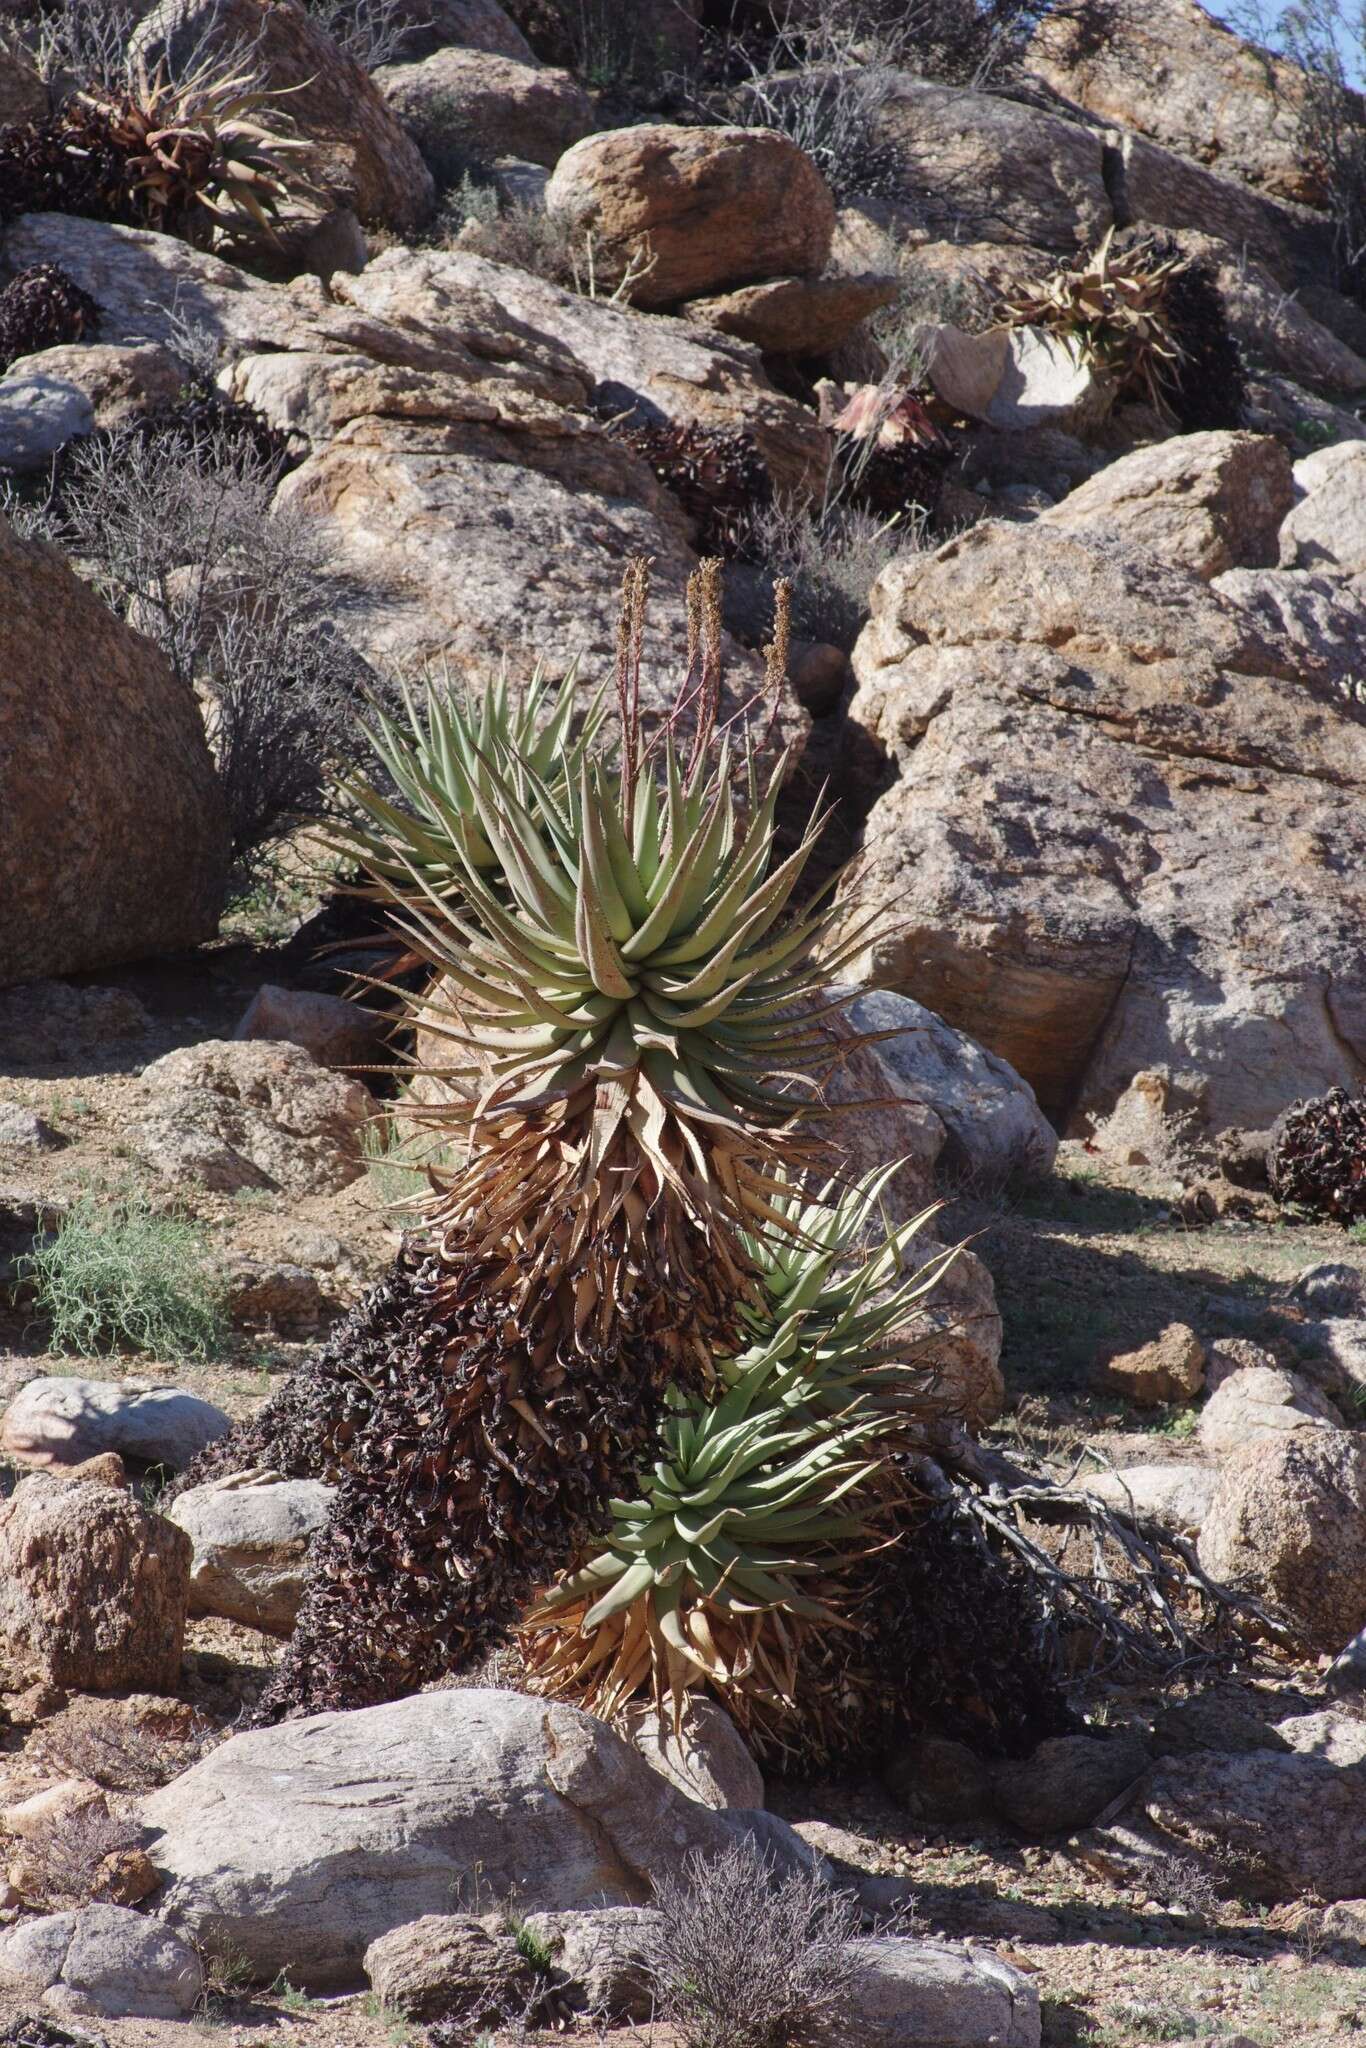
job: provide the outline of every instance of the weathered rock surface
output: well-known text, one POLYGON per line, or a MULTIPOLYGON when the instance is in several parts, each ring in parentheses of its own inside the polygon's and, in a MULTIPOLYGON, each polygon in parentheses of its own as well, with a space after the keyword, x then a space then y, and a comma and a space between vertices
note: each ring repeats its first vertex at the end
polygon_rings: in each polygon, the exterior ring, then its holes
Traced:
POLYGON ((71 441, 92 432, 95 413, 88 397, 78 386, 52 374, 11 368, 0 380, 0 469, 25 474, 47 469, 55 455, 71 441))
POLYGON ((191 1549, 189 1538, 120 1489, 65 1480, 41 1473, 26 1478, 0 1507, 0 1654, 14 1683, 37 1680, 94 1693, 130 1691, 173 1692, 179 1682, 191 1549))
POLYGON ((960 1949, 947 1944, 893 1937, 856 1943, 857 1969, 852 1998, 857 2040, 869 2048, 974 2048, 991 2041, 1003 2048, 1040 2048, 1042 2021, 1038 1990, 1025 1974, 987 1948, 960 1949))
POLYGON ((0 1423, 0 1454, 23 1464, 38 1466, 71 1466, 111 1452, 134 1461, 179 1471, 232 1427, 231 1418, 215 1404, 177 1387, 136 1379, 106 1381, 67 1376, 31 1380, 10 1403, 0 1423))
POLYGON ((991 1770, 991 1794, 997 1813, 1023 1832, 1038 1837, 1069 1832, 1090 1825, 1131 1785, 1141 1777, 1150 1759, 1147 1745, 1137 1736, 1121 1733, 1106 1739, 1082 1734, 1055 1737, 1040 1743, 1028 1759, 998 1763, 991 1770))
POLYGON ((49 91, 36 70, 8 45, 0 53, 0 128, 45 118, 49 110, 49 91))
POLYGON ((1304 1372, 1344 1415, 1353 1415, 1366 1406, 1366 1316, 1336 1316, 1318 1324, 1314 1332, 1320 1349, 1302 1359, 1304 1372))
MULTIPOLYGON (((1248 360, 1295 379, 1317 391, 1350 396, 1366 388, 1366 363, 1359 351, 1315 317, 1300 297, 1289 291, 1272 270, 1251 256, 1245 246, 1190 228, 1170 231, 1183 253, 1199 260, 1208 268, 1223 305, 1230 330, 1248 360)), ((1362 423, 1349 413, 1343 417, 1357 427, 1362 423)))
MULTIPOLYGON (((462 1903, 516 1897, 523 1913, 645 1903, 653 1877, 693 1849, 714 1855, 748 1832, 749 1816, 714 1813, 685 1799, 605 1725, 575 1709, 500 1691, 457 1688, 351 1713, 321 1715, 230 1739, 197 1766, 142 1802, 142 1818, 157 1833, 148 1850, 165 1879, 163 1915, 199 1939, 229 1941, 267 1978, 286 1966, 294 1982, 318 1989, 354 1982, 369 1944, 391 1929, 462 1903)), ((763 1843, 781 1867, 808 1866, 811 1856, 783 1823, 763 1814, 763 1843)))
POLYGON ((195 701, 156 648, 116 619, 51 546, 21 540, 0 516, 0 769, 0 986, 89 969, 194 944, 214 934, 226 883, 228 848, 224 808, 195 701))
POLYGON ((1238 1872, 1240 1889, 1257 1898, 1285 1900, 1311 1891, 1327 1902, 1366 1894, 1366 1770, 1359 1765, 1344 1768, 1317 1756, 1259 1751, 1237 1754, 1203 1751, 1159 1761, 1142 1789, 1138 1809, 1174 1853, 1209 1856, 1238 1872))
POLYGON ((96 1904, 80 1909, 26 1920, 0 1932, 0 1984, 10 1993, 35 1998, 50 2012, 79 2017, 181 2019, 192 2013, 203 1989, 203 1971, 198 1957, 186 1943, 157 1921, 116 1905, 96 1904))
POLYGON ((653 2016, 655 2003, 651 1976, 643 1958, 661 1925, 660 1916, 650 1908, 626 1906, 571 1913, 538 1913, 527 1916, 526 1927, 550 1951, 556 1969, 567 1981, 565 1989, 573 2010, 601 2019, 648 2022, 653 2016))
POLYGON ((173 402, 185 384, 185 373, 169 351, 153 344, 135 347, 93 344, 66 344, 18 359, 11 365, 0 395, 11 379, 42 376, 76 387, 89 401, 95 428, 113 430, 155 407, 173 402))
POLYGON ((423 219, 434 201, 434 185, 417 149, 367 73, 296 0, 161 0, 136 30, 132 48, 153 73, 163 59, 173 70, 215 49, 225 51, 238 44, 250 44, 254 70, 269 91, 290 95, 284 103, 296 133, 314 145, 308 164, 309 178, 352 207, 364 224, 410 229, 423 219))
POLYGON ((365 1171, 360 1149, 361 1132, 374 1107, 362 1084, 319 1066, 302 1048, 290 1042, 210 1041, 171 1052, 144 1069, 142 1080, 148 1108, 129 1128, 132 1142, 153 1169, 169 1179, 190 1178, 227 1193, 245 1187, 273 1187, 303 1194, 345 1188, 365 1171))
POLYGON ((473 2024, 504 2019, 508 2013, 531 2004, 537 1982, 512 1933, 468 1915, 429 1914, 380 1936, 364 1952, 364 1974, 383 2005, 415 2023, 457 2019, 473 2024))
MULTIPOLYGON (((524 271, 462 251, 387 253, 341 290, 358 309, 393 321, 403 337, 458 336, 467 357, 482 358, 486 397, 495 404, 517 373, 555 408, 610 414, 627 411, 647 419, 751 433, 779 488, 789 490, 824 480, 831 441, 809 410, 773 388, 755 348, 682 319, 641 316, 554 286, 524 271)), ((563 420, 560 435, 584 443, 586 423, 563 420)), ((515 429, 520 419, 512 402, 503 402, 501 424, 515 429)), ((528 430, 540 424, 534 408, 522 405, 528 430)), ((523 460, 537 463, 534 440, 523 460)))
MULTIPOLYGON (((654 559, 656 593, 643 682, 656 704, 672 693, 687 661, 683 587, 695 564, 689 519, 639 456, 606 432, 599 416, 628 411, 752 434, 779 487, 790 492, 825 476, 830 440, 811 412, 773 389, 752 346, 676 321, 647 319, 549 287, 525 273, 461 252, 389 250, 357 277, 335 276, 329 300, 313 278, 274 288, 172 239, 54 215, 30 215, 10 235, 26 262, 57 261, 99 304, 109 340, 174 342, 172 308, 222 341, 236 359, 228 388, 313 444, 315 453, 285 481, 284 495, 323 519, 339 629, 367 657, 411 671, 432 662, 479 682, 499 672, 504 654, 564 670, 578 656, 592 685, 613 658, 622 563, 635 553, 654 559), (556 534, 555 575, 547 576, 543 534, 556 534), (507 519, 510 490, 521 516, 507 519)), ((801 741, 808 719, 790 692, 780 708, 779 737, 801 741)), ((759 679, 756 663, 735 661, 736 688, 747 697, 759 679)))
POLYGON ((1200 1413, 1199 1430, 1201 1444, 1218 1455, 1236 1451, 1257 1440, 1299 1430, 1316 1428, 1341 1429, 1342 1419, 1328 1398, 1300 1374, 1266 1366, 1244 1368, 1225 1377, 1200 1413))
POLYGON ((1305 679, 1300 655, 1195 576, 1164 565, 1131 525, 1126 543, 1060 531, 1045 518, 1024 532, 999 522, 977 526, 928 555, 902 555, 874 585, 872 618, 857 647, 851 721, 896 777, 874 802, 863 833, 869 899, 898 905, 899 926, 860 956, 859 979, 910 994, 1011 1062, 1053 1116, 1108 1115, 1137 1072, 1157 1071, 1175 1104, 1213 1127, 1267 1128, 1287 1101, 1366 1073, 1366 952, 1358 878, 1366 869, 1366 729, 1352 704, 1305 679))
POLYGON ((855 1031, 879 1034, 870 1051, 888 1077, 888 1093, 930 1108, 944 1125, 945 1139, 934 1167, 941 1178, 964 1180, 984 1189, 998 1189, 1013 1179, 1039 1176, 1050 1171, 1057 1149, 1057 1135, 1039 1108, 1032 1089, 1009 1065, 909 997, 874 989, 856 995, 847 1012, 855 1031))
POLYGON ((988 93, 923 81, 898 73, 895 88, 877 114, 879 135, 895 150, 907 193, 933 237, 1008 244, 1018 242, 1069 253, 1094 246, 1114 219, 1104 175, 1102 137, 1080 125, 988 93))
POLYGON ((1366 595, 1330 572, 1269 569, 1235 569, 1214 579, 1213 588, 1243 610, 1270 643, 1284 646, 1296 661, 1303 680, 1337 692, 1349 690, 1366 665, 1366 595))
POLYGON ((310 1540, 327 1522, 334 1490, 318 1481, 249 1473, 187 1489, 168 1505, 166 1518, 186 1533, 193 1546, 190 1574, 190 1612, 218 1616, 282 1637, 291 1632, 303 1591, 305 1563, 310 1540))
POLYGON ((327 307, 316 279, 297 280, 286 289, 265 284, 232 264, 170 236, 93 221, 68 213, 27 214, 5 232, 6 261, 15 269, 53 263, 94 299, 100 312, 101 345, 135 346, 156 345, 173 352, 180 321, 242 349, 306 347, 327 307))
POLYGON ((1342 1649, 1324 1674, 1324 1689, 1331 1695, 1366 1694, 1366 1628, 1362 1628, 1342 1649))
POLYGON ((153 1029, 152 1016, 135 996, 122 989, 72 985, 61 981, 38 980, 0 991, 0 1058, 16 1070, 54 1060, 69 1060, 98 1045, 112 1059, 127 1059, 135 1043, 153 1029))
POLYGON ((1127 1466, 1116 1472, 1086 1473, 1081 1482, 1085 1490, 1110 1505, 1150 1518, 1178 1534, 1197 1534, 1209 1510, 1219 1482, 1219 1474, 1206 1464, 1182 1463, 1127 1466))
POLYGON ((1121 541, 1131 538, 1138 547, 1158 553, 1164 562, 1208 580, 1229 570, 1273 567, 1278 560, 1279 532, 1295 496, 1290 460, 1282 446, 1271 438, 1238 432, 1183 434, 1119 459, 1073 490, 1063 502, 1042 515, 1043 524, 1061 531, 1121 541))
POLYGON ((1354 576, 1366 572, 1366 444, 1347 440, 1316 452, 1295 463, 1294 476, 1299 497, 1282 526, 1280 561, 1286 568, 1319 569, 1354 576))
POLYGON ((318 1064, 339 1069, 376 1063, 380 1056, 384 1021, 358 1003, 319 991, 286 988, 269 983, 261 985, 234 1031, 236 1040, 286 1041, 301 1046, 318 1064))
POLYGON ((1366 1623, 1366 1437, 1342 1430, 1308 1427, 1254 1442, 1230 1458, 1198 1540, 1200 1561, 1212 1578, 1243 1585, 1281 1609, 1294 1633, 1313 1649, 1334 1654, 1366 1623))
POLYGON ((764 1777, 732 1720, 718 1701, 699 1695, 689 1701, 679 1728, 675 1731, 671 1713, 659 1714, 651 1703, 629 1706, 621 1716, 621 1731, 656 1771, 685 1796, 711 1809, 758 1809, 764 1806, 764 1777))
POLYGON ((418 59, 439 48, 452 44, 529 63, 534 61, 532 50, 523 34, 497 0, 399 0, 395 11, 409 23, 402 52, 406 60, 418 59))
MULTIPOLYGON (((843 1109, 841 1136, 850 1177, 861 1177, 895 1162, 901 1163, 884 1190, 883 1204, 889 1220, 899 1225, 931 1208, 938 1194, 937 1165, 948 1144, 948 1128, 934 1109, 902 1086, 891 1066, 879 1057, 879 1048, 862 1044, 848 1051, 825 1085, 826 1101, 843 1109)), ((964 1248, 944 1273, 917 1318, 919 1355, 936 1376, 935 1398, 975 1430, 995 1419, 1005 1406, 1005 1383, 999 1366, 1004 1330, 989 1268, 973 1251, 964 1248)), ((919 1232, 907 1252, 918 1268, 941 1255, 942 1246, 933 1221, 919 1232)))
POLYGON ((56 1129, 36 1112, 16 1103, 0 1100, 0 1147, 29 1152, 43 1152, 59 1149, 63 1141, 56 1129))
POLYGON ((1105 1377, 1111 1389, 1139 1407, 1153 1407, 1190 1401, 1202 1389, 1205 1379, 1205 1348, 1194 1331, 1187 1325, 1173 1322, 1157 1338, 1135 1350, 1110 1357, 1105 1364, 1105 1377))
POLYGON ((650 124, 588 136, 560 158, 546 191, 546 209, 574 235, 594 235, 600 274, 622 277, 633 258, 654 263, 635 285, 632 297, 642 307, 664 306, 768 278, 818 275, 828 257, 835 220, 834 202, 817 169, 793 142, 773 129, 713 127, 689 128, 650 124))
POLYGON ((679 310, 687 319, 753 344, 766 354, 785 356, 823 355, 839 348, 870 315, 896 299, 901 289, 900 280, 884 276, 835 273, 818 278, 782 277, 741 287, 722 295, 690 301, 679 310))
POLYGON ((448 46, 418 62, 382 67, 373 79, 390 108, 414 138, 427 164, 440 174, 460 157, 489 159, 508 155, 552 168, 569 147, 594 131, 597 122, 592 101, 568 72, 471 49, 448 46))
POLYGON ((1108 179, 1118 219, 1125 225, 1209 234, 1233 251, 1244 252, 1289 291, 1307 278, 1325 284, 1331 273, 1331 240, 1326 217, 1270 197, 1131 132, 1113 132, 1106 136, 1108 179))
POLYGON ((1366 1314, 1366 1271, 1354 1264, 1339 1260, 1314 1261, 1297 1274, 1289 1290, 1291 1297, 1311 1312, 1329 1318, 1356 1318, 1366 1314))
POLYGON ((1114 385, 1082 353, 1069 347, 1064 340, 1036 327, 996 327, 976 334, 945 324, 934 331, 927 375, 937 395, 957 411, 1000 431, 1014 433, 1042 426, 1083 436, 1103 422, 1114 400, 1114 385))
POLYGON ((1030 43, 1029 64, 1049 85, 1099 118, 1139 131, 1193 159, 1284 198, 1317 207, 1325 202, 1320 169, 1307 159, 1301 130, 1306 98, 1305 76, 1296 66, 1237 36, 1194 0, 1143 0, 1109 11, 1102 35, 1091 35, 1085 17, 1065 12, 1043 22, 1030 43))

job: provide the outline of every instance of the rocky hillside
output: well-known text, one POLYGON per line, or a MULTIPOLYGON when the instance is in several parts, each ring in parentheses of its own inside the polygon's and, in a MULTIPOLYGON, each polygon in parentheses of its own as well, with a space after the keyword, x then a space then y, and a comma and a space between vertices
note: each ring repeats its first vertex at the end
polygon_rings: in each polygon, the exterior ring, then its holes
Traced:
MULTIPOLYGON (((0 2036, 21 2048, 173 2040, 206 2023, 298 2040, 507 2042, 550 2031, 683 2048, 1345 2042, 1366 2024, 1366 1114, 1366 281, 1359 250, 1366 107, 1303 28, 1263 49, 1190 0, 635 0, 0 0, 0 1687, 0 2036), (590 1008, 658 935, 600 842, 606 924, 554 896, 570 807, 534 861, 509 848, 544 804, 590 805, 592 746, 629 761, 635 717, 705 751, 714 713, 759 777, 740 800, 820 943, 812 973, 848 1017, 819 1090, 844 1174, 863 1183, 913 1295, 916 1430, 882 1460, 907 1483, 895 1628, 868 1560, 769 1665, 666 1623, 669 1560, 616 1662, 525 1631, 473 1671, 399 1638, 486 1571, 493 1541, 450 1548, 388 1644, 400 1681, 269 1729, 282 1685, 311 1706, 333 1665, 316 1616, 324 1577, 352 1588, 356 1643, 376 1640, 375 1585, 429 1568, 398 1383, 423 1350, 402 1293, 429 1162, 404 1109, 444 1104, 443 1173, 470 1123, 467 1008, 499 943, 515 966, 471 1042, 487 1087, 520 1002, 558 1045, 564 958, 585 951, 590 1008), (484 851, 444 868, 457 811, 526 701, 551 722, 484 851), (355 893, 361 818, 390 836, 390 892, 430 884, 405 923, 355 893), (692 1658, 686 1718, 657 1714, 642 1673, 692 1658), (725 1948, 752 1905, 774 1975, 725 1948), (486 721, 459 774, 442 703, 486 721), (421 788, 394 737, 427 705, 421 788), (648 562, 648 632, 620 598, 648 562), (866 1667, 831 1648, 861 1629, 880 1646, 866 1667), (458 877, 473 906, 432 938, 458 877)), ((470 1471, 514 1474, 532 1548, 529 1470, 652 1423, 647 1407, 491 1423, 470 1471)), ((421 1479, 454 1527, 459 1452, 443 1444, 421 1479)), ((706 1006, 745 939, 733 947, 673 994, 706 1006)), ((789 1518, 763 1556, 757 1607, 805 1525, 789 1518)), ((673 1287, 681 1331, 726 1260, 673 1287)), ((706 1549, 705 1489, 668 1511, 706 1549)), ((709 809, 688 836, 699 863, 718 852, 709 809)), ((665 1109, 631 1127, 663 1159, 665 1109)))

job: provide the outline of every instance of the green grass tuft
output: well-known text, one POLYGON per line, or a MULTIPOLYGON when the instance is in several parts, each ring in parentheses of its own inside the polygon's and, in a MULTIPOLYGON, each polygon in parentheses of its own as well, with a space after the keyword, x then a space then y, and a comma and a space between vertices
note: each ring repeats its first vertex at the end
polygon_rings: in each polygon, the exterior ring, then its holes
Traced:
POLYGON ((110 1206, 85 1195, 71 1208, 54 1237, 19 1261, 19 1279, 32 1283, 38 1309, 50 1326, 50 1350, 100 1357, 131 1349, 165 1359, 214 1357, 224 1350, 228 1334, 220 1287, 210 1267, 203 1233, 185 1217, 159 1215, 138 1197, 110 1206))

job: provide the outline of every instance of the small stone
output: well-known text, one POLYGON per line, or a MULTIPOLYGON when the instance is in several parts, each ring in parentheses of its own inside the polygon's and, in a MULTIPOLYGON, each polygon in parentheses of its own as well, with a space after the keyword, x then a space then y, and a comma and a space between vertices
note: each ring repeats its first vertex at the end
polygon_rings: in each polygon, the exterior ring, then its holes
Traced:
POLYGON ((1363 1628, 1336 1657, 1324 1675, 1325 1690, 1334 1694, 1366 1694, 1366 1628, 1363 1628))
POLYGON ((303 1594, 306 1558, 312 1538, 326 1525, 335 1490, 319 1481, 249 1473, 187 1489, 169 1504, 166 1517, 191 1538, 190 1608, 193 1613, 219 1616, 275 1635, 289 1635, 303 1594))
POLYGON ((1147 1517, 1176 1534, 1197 1534, 1218 1486, 1218 1472, 1208 1465, 1190 1463, 1141 1465, 1085 1476, 1084 1490, 1113 1507, 1147 1517))
POLYGON ((113 1852, 101 1860, 95 1871, 91 1889, 95 1900, 123 1906, 133 1906, 151 1896, 160 1886, 160 1876, 145 1850, 138 1848, 128 1848, 113 1852))
POLYGON ((417 62, 384 66, 373 75, 385 99, 415 139, 426 162, 438 178, 449 177, 462 155, 486 159, 514 152, 549 169, 573 145, 599 126, 592 100, 568 71, 453 45, 417 62))
POLYGON ((317 1330, 338 1307, 325 1299, 316 1273, 301 1265, 238 1253, 219 1266, 226 1312, 236 1328, 255 1330, 271 1330, 289 1335, 306 1334, 317 1330))
POLYGON ((966 1745, 945 1737, 924 1737, 904 1743, 884 1767, 883 1780, 889 1793, 913 1819, 922 1824, 966 1824, 982 1817, 993 1805, 989 1768, 966 1745))
POLYGON ((1033 327, 995 328, 983 333, 968 333, 950 324, 934 330, 928 376, 939 398, 959 412, 1003 431, 1018 431, 1044 426, 1081 434, 1101 424, 1114 402, 1113 382, 1059 337, 1033 327))
POLYGON ((203 1971, 193 1950, 165 1925, 116 1905, 98 1904, 81 1909, 23 1921, 0 1934, 0 1984, 13 1993, 37 1997, 49 2012, 108 2017, 181 2018, 192 2012, 203 1990, 203 1971))
POLYGON ((1140 1779, 1150 1761, 1150 1753, 1143 1739, 1125 1732, 1105 1739, 1082 1734, 1046 1739, 1026 1760, 997 1763, 991 1771, 992 1792, 998 1813, 1023 1832, 1036 1837, 1073 1832, 1096 1822, 1107 1807, 1140 1779))
POLYGON ((1112 1356, 1106 1363, 1103 1374, 1109 1387, 1137 1407, 1155 1407, 1188 1402, 1200 1392, 1205 1380, 1205 1348, 1194 1331, 1185 1324, 1173 1323, 1151 1342, 1131 1352, 1112 1356))
POLYGON ((597 241, 599 274, 619 280, 634 257, 638 270, 633 302, 651 309, 772 277, 819 275, 834 237, 835 209, 829 189, 809 157, 789 138, 772 129, 646 124, 588 135, 559 158, 546 191, 547 211, 574 236, 591 230, 597 241))
POLYGON ((790 664, 790 680, 799 701, 814 717, 826 717, 835 710, 851 678, 849 658, 843 650, 825 642, 794 643, 790 664))
POLYGON ((71 1482, 126 1489, 129 1481, 122 1457, 116 1452, 97 1453, 72 1465, 59 1467, 60 1476, 71 1482))
POLYGON ((1232 1453, 1197 1546, 1201 1565, 1214 1580, 1246 1587, 1281 1610, 1295 1634, 1310 1648, 1332 1654, 1366 1626, 1366 1436, 1321 1426, 1267 1435, 1232 1453))
POLYGON ((10 375, 41 375, 68 383, 86 394, 93 408, 94 426, 101 430, 114 430, 154 409, 172 404, 186 385, 186 372, 170 351, 159 346, 125 347, 103 344, 72 343, 59 345, 16 360, 11 366, 10 375))
POLYGON ((59 1133, 35 1112, 15 1103, 0 1100, 0 1149, 9 1148, 17 1150, 43 1152, 59 1149, 63 1142, 59 1133))
POLYGON ((458 2019, 472 2025, 505 2017, 514 2006, 526 2006, 534 1987, 534 1978, 511 1933, 496 1933, 478 1919, 467 1915, 428 1915, 383 1935, 367 1948, 364 1959, 365 1975, 382 2005, 420 2023, 458 2019))
MULTIPOLYGON (((1319 1317, 1356 1319, 1366 1317, 1366 1271, 1341 1260, 1310 1264, 1298 1274, 1290 1289, 1291 1298, 1319 1317)), ((0 1111, 0 1132, 3 1132, 3 1113, 0 1111)))
POLYGON ((662 1925, 660 1914, 648 1908, 628 1906, 572 1913, 539 1913, 528 1916, 524 1924, 529 1932, 550 1951, 556 1971, 566 1980, 563 1989, 575 2011, 601 2022, 649 2022, 655 2014, 653 1981, 643 1958, 662 1925))
POLYGON ((338 1069, 377 1063, 387 1020, 340 996, 265 983, 257 992, 235 1029, 235 1041, 264 1040, 297 1044, 322 1066, 338 1069))
POLYGON ((61 1687, 39 1681, 7 1699, 5 1706, 10 1725, 19 1728, 32 1727, 62 1711, 68 1703, 68 1694, 61 1687))
POLYGON ((1039 1992, 1024 1974, 987 1948, 960 1949, 947 1944, 901 1938, 881 1938, 854 1943, 855 1978, 851 2003, 850 2039, 863 2048, 921 2048, 932 2042, 939 2048, 974 2048, 974 2044, 990 2042, 1001 2048, 1038 2048, 1042 2037, 1039 1992))
POLYGON ((1224 1378, 1199 1415, 1200 1444, 1222 1456, 1259 1439, 1307 1429, 1340 1430, 1343 1420, 1326 1396, 1301 1375, 1273 1367, 1245 1367, 1224 1378))
POLYGON ((44 469, 71 440, 90 433, 94 426, 94 411, 88 396, 75 385, 43 374, 0 377, 0 468, 22 473, 44 469))
POLYGON ((128 1133, 152 1169, 173 1180, 188 1178, 225 1193, 248 1187, 271 1187, 297 1193, 331 1192, 347 1186, 364 1173, 359 1137, 374 1108, 366 1088, 317 1064, 298 1044, 276 1041, 211 1041, 172 1052, 148 1066, 141 1077, 149 1106, 128 1133))
POLYGON ((1251 1131, 1232 1128, 1219 1134, 1216 1140, 1216 1155, 1220 1170, 1226 1180, 1240 1188, 1261 1189, 1267 1185, 1267 1154, 1271 1137, 1271 1130, 1251 1131))
POLYGON ((903 287, 897 278, 870 274, 859 276, 838 273, 818 278, 785 277, 745 286, 722 295, 693 301, 680 308, 681 316, 753 344, 767 355, 800 357, 826 355, 842 346, 870 315, 895 300, 903 287))
POLYGON ((1266 1347, 1247 1338, 1229 1337, 1219 1339, 1207 1347, 1205 1385, 1206 1393, 1212 1396, 1227 1379, 1237 1372, 1253 1368, 1279 1370, 1281 1362, 1275 1354, 1266 1347))

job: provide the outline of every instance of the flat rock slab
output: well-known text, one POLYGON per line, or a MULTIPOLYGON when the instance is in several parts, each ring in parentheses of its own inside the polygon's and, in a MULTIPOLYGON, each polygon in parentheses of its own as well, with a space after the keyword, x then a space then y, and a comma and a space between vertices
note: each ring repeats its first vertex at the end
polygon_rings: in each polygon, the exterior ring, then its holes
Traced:
POLYGON ((500 1690, 470 1688, 425 1694, 357 1712, 323 1714, 231 1738, 201 1763, 142 1802, 142 1819, 155 1834, 148 1851, 165 1880, 162 1913, 201 1942, 232 1945, 264 1980, 287 1967, 294 1982, 315 1990, 360 1982, 365 1951, 379 1936, 427 1915, 489 1910, 515 1897, 520 1914, 646 1903, 655 1877, 694 1851, 712 1857, 742 1838, 756 1838, 780 1870, 812 1867, 812 1854, 784 1824, 767 1814, 714 1813, 684 1798, 607 1726, 577 1709, 500 1690))
POLYGON ((0 1453, 21 1463, 41 1467, 74 1465, 110 1452, 141 1463, 181 1470, 232 1427, 231 1418, 214 1404, 177 1388, 135 1380, 115 1382, 69 1377, 31 1380, 11 1403, 0 1422, 0 1453))

